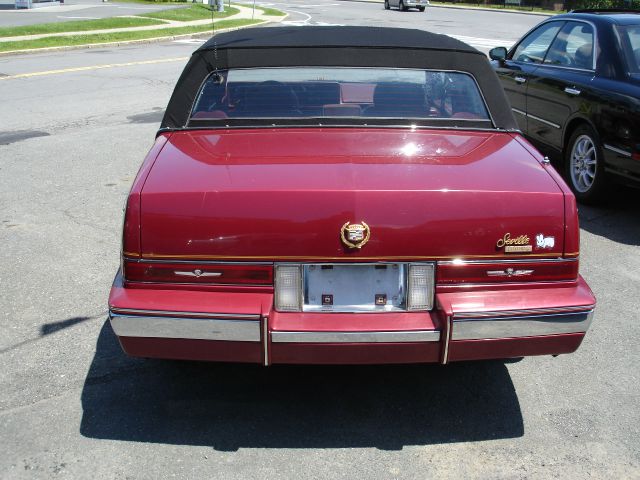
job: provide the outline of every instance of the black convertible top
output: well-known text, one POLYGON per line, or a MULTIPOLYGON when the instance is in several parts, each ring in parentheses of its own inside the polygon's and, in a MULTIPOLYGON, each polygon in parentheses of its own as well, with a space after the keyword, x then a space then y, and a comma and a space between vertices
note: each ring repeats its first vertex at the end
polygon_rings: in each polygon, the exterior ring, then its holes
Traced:
POLYGON ((295 27, 261 28, 242 29, 218 35, 210 39, 196 51, 212 50, 216 47, 225 49, 242 48, 266 48, 329 47, 396 48, 412 48, 453 51, 472 53, 483 55, 482 53, 462 42, 451 37, 415 29, 355 26, 351 27, 335 26, 310 26, 305 28, 295 27))
POLYGON ((475 77, 486 102, 495 128, 517 131, 517 125, 498 79, 484 54, 464 43, 450 37, 420 30, 379 27, 362 27, 308 26, 304 27, 283 27, 249 28, 215 35, 193 53, 176 85, 163 119, 160 131, 186 128, 198 92, 206 78, 215 71, 237 68, 310 66, 317 67, 329 66, 354 67, 409 68, 467 72, 475 77))

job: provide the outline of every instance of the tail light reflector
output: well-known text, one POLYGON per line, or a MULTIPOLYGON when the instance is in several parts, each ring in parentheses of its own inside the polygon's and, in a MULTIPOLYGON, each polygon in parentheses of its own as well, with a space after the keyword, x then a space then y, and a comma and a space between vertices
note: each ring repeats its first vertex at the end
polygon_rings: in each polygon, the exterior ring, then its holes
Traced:
POLYGON ((124 276, 127 281, 138 282, 181 283, 237 285, 271 285, 273 281, 273 267, 269 265, 210 264, 180 263, 160 263, 132 261, 124 259, 124 276))
POLYGON ((279 311, 302 311, 302 265, 276 265, 275 276, 275 308, 279 311))
POLYGON ((418 310, 430 310, 433 308, 434 290, 434 264, 410 264, 408 272, 407 303, 407 309, 411 311, 418 310))
POLYGON ((438 264, 436 280, 437 284, 444 285, 472 283, 493 283, 576 280, 578 273, 579 262, 573 259, 571 260, 529 261, 516 262, 512 261, 506 262, 467 262, 463 261, 443 262, 438 264))

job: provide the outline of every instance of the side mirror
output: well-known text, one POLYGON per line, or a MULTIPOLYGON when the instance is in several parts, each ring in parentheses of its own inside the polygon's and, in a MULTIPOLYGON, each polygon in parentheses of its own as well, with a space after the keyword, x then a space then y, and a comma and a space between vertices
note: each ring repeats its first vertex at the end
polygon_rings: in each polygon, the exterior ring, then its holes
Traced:
POLYGON ((502 63, 503 62, 505 61, 507 54, 507 49, 504 47, 496 47, 492 49, 491 49, 489 53, 489 57, 493 60, 496 60, 502 63))

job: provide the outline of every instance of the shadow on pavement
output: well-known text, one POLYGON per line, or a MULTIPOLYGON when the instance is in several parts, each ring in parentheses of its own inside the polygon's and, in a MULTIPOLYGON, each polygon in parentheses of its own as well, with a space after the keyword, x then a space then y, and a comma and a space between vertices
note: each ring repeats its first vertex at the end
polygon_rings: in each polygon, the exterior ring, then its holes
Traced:
POLYGON ((600 206, 579 205, 580 227, 593 234, 607 238, 618 243, 630 245, 640 245, 640 209, 638 205, 638 198, 640 194, 640 190, 622 186, 615 185, 608 194, 605 202, 600 206))
POLYGON ((325 367, 291 366, 269 367, 130 359, 123 354, 107 321, 99 336, 96 354, 88 373, 82 393, 83 414, 80 434, 91 438, 172 444, 210 446, 219 451, 234 451, 240 448, 328 448, 373 447, 386 450, 400 449, 404 446, 518 437, 523 435, 523 421, 517 396, 505 365, 499 362, 466 363, 447 366, 409 366, 325 367))

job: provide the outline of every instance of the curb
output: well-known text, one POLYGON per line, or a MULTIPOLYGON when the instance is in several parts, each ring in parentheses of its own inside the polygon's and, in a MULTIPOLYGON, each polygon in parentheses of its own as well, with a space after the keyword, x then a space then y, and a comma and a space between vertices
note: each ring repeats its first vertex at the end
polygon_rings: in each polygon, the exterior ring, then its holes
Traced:
MULTIPOLYGON (((430 4, 427 8, 435 8, 452 9, 470 11, 484 11, 500 13, 511 13, 547 17, 555 15, 550 13, 530 12, 519 10, 482 7, 461 6, 449 5, 438 5, 430 4)), ((346 2, 369 3, 383 4, 382 0, 340 0, 338 1, 346 2)), ((558 12, 558 14, 565 13, 567 12, 558 12)))
MULTIPOLYGON (((483 11, 499 13, 506 13, 528 15, 546 17, 550 17, 556 14, 550 14, 538 12, 530 12, 517 10, 507 9, 500 9, 480 7, 452 6, 454 5, 431 5, 430 8, 434 8, 453 9, 469 11, 483 11)), ((354 1, 352 0, 340 0, 343 1, 354 1)), ((564 12, 558 12, 559 14, 564 12)))
MULTIPOLYGON (((114 42, 107 42, 68 46, 51 47, 32 49, 15 50, 0 52, 0 57, 15 55, 45 53, 53 53, 61 51, 86 49, 108 47, 129 45, 157 43, 171 40, 191 38, 205 36, 211 37, 211 31, 207 32, 199 32, 169 36, 155 37, 144 39, 126 40, 114 42)), ((226 28, 224 29, 216 29, 216 34, 231 31, 273 23, 278 23, 288 17, 288 13, 287 15, 278 20, 264 20, 260 22, 244 26, 226 28)))

